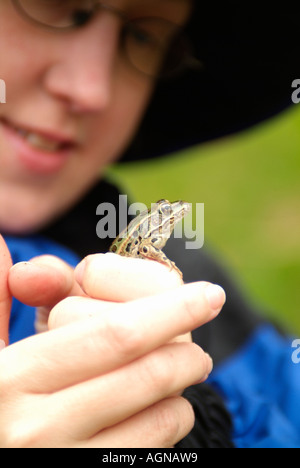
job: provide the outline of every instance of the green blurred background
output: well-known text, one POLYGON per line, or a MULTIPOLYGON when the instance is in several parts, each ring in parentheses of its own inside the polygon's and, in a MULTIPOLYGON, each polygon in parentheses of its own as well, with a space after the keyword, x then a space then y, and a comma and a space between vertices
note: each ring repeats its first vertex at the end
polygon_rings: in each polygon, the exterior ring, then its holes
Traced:
POLYGON ((273 317, 293 334, 300 334, 300 153, 300 106, 294 105, 287 111, 266 122, 242 133, 196 147, 172 156, 149 162, 120 164, 110 169, 108 176, 114 180, 136 201, 150 204, 162 198, 172 200, 183 199, 193 203, 200 202, 205 203, 205 244, 217 254, 237 279, 245 294, 264 311, 267 316, 273 317))

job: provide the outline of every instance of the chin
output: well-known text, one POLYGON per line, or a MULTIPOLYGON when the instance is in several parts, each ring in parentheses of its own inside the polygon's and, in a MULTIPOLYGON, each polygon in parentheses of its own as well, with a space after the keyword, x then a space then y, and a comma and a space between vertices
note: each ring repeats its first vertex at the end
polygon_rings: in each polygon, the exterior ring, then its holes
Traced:
POLYGON ((12 221, 10 220, 6 221, 2 221, 0 217, 0 228, 1 232, 10 235, 17 235, 15 236, 33 234, 38 231, 38 229, 42 227, 42 224, 35 222, 35 223, 29 220, 20 220, 12 221))
POLYGON ((0 212, 0 232, 10 235, 27 235, 36 233, 48 224, 51 220, 51 215, 47 216, 43 215, 39 216, 35 213, 28 213, 27 217, 24 213, 20 212, 18 214, 6 216, 0 212))

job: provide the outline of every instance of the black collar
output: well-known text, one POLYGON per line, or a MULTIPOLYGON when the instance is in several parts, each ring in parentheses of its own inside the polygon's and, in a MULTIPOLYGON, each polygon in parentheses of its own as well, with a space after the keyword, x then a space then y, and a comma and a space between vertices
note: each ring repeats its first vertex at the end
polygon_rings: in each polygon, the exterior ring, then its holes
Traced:
MULTIPOLYGON (((99 239, 96 232, 96 227, 100 217, 96 215, 96 211, 99 204, 105 202, 111 202, 116 208, 118 214, 119 198, 119 191, 112 185, 105 181, 101 181, 76 205, 70 211, 66 213, 54 222, 42 230, 40 234, 69 248, 78 254, 82 258, 90 254, 107 252, 113 239, 99 239)), ((117 234, 119 231, 119 227, 117 224, 117 234)))

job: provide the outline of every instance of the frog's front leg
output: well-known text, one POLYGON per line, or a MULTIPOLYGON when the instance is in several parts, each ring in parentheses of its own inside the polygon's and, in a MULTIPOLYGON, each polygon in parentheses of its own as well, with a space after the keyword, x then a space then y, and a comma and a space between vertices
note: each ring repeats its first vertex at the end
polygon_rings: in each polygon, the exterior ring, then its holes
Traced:
POLYGON ((149 239, 146 239, 142 241, 141 242, 138 249, 139 255, 140 257, 156 261, 169 267, 171 272, 174 269, 180 276, 182 279, 182 273, 175 264, 175 263, 170 260, 165 254, 162 250, 157 247, 150 242, 149 243, 149 239))

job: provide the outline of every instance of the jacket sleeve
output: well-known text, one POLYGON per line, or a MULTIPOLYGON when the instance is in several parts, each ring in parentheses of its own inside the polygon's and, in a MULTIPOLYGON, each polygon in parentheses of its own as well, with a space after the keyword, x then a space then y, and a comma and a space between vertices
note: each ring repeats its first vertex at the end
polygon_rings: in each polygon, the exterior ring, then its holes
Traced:
POLYGON ((225 407, 221 398, 209 385, 203 384, 199 384, 189 388, 182 394, 191 404, 194 410, 195 416, 195 424, 193 430, 181 441, 177 445, 178 448, 234 448, 232 441, 232 427, 231 418, 225 407))

